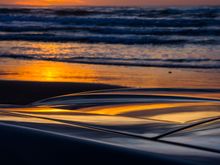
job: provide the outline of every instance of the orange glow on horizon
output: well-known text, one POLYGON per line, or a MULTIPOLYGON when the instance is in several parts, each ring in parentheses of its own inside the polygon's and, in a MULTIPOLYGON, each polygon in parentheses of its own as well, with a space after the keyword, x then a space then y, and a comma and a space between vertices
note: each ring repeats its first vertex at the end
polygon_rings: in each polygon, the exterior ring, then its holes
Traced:
POLYGON ((26 0, 23 0, 15 2, 16 5, 35 6, 43 6, 58 5, 68 4, 71 5, 77 5, 81 4, 82 5, 84 3, 83 0, 62 0, 64 1, 56 0, 40 0, 42 1, 36 0, 31 0, 33 1, 26 0))

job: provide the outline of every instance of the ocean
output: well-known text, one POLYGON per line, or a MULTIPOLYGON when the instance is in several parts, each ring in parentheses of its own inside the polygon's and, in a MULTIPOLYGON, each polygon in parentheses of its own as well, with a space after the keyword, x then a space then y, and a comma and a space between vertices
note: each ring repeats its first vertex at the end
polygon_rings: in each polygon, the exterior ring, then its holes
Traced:
POLYGON ((151 67, 187 68, 220 69, 220 7, 172 7, 168 8, 156 7, 78 7, 61 8, 55 7, 42 8, 28 7, 23 7, 19 8, 2 6, 0 9, 0 58, 7 58, 33 60, 43 60, 58 61, 74 63, 85 63, 111 65, 151 67))

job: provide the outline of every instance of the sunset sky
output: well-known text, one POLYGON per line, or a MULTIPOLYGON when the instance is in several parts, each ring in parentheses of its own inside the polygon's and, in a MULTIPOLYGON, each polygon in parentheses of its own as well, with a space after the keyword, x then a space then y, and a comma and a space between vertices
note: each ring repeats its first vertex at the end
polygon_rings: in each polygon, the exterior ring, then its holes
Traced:
POLYGON ((119 5, 140 5, 153 6, 157 5, 161 6, 164 5, 168 6, 181 5, 220 5, 220 0, 0 0, 0 4, 22 5, 35 5, 39 6, 58 5, 112 5, 110 6, 119 5))

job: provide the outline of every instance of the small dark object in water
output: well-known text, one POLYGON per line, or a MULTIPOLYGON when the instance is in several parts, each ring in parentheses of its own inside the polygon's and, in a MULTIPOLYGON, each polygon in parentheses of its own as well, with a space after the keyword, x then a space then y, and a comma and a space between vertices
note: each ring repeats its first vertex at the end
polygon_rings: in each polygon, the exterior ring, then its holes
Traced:
POLYGON ((170 74, 172 74, 172 71, 167 72, 170 74))

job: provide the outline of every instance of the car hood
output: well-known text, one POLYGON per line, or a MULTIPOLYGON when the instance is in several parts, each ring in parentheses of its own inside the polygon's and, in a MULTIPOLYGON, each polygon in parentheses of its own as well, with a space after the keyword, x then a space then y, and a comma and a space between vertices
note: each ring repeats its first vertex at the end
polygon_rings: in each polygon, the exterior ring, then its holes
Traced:
POLYGON ((219 118, 220 114, 220 100, 216 97, 209 95, 210 91, 192 90, 184 90, 180 91, 176 90, 165 91, 161 90, 137 89, 116 89, 118 90, 95 91, 89 92, 55 97, 39 101, 26 106, 18 107, 20 106, 2 105, 1 108, 1 114, 0 121, 15 121, 24 123, 26 122, 35 122, 36 119, 40 119, 49 120, 55 122, 61 122, 67 124, 78 125, 91 128, 96 129, 134 136, 142 138, 152 138, 157 139, 185 129, 190 127, 214 120, 219 118), (28 117, 32 117, 32 121, 28 117), (10 112, 10 117, 8 116, 10 112))

